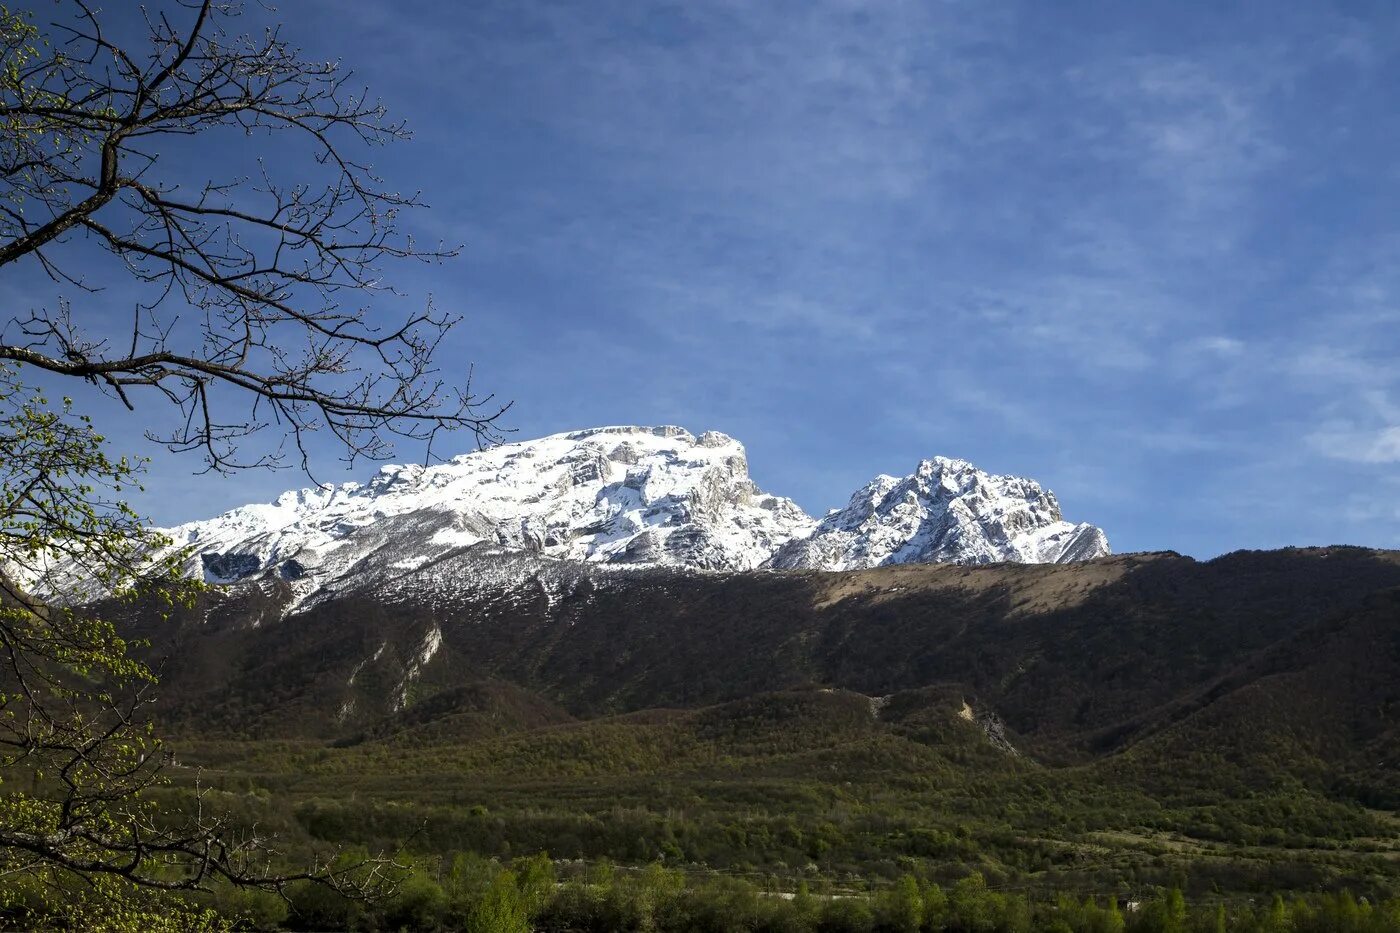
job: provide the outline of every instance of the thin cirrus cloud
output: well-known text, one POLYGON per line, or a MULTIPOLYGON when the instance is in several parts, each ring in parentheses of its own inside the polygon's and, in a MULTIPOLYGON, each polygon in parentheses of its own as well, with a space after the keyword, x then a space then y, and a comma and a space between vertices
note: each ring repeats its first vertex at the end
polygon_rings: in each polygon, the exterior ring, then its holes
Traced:
POLYGON ((1343 428, 1332 430, 1325 429, 1309 435, 1309 441, 1318 452, 1328 457, 1365 464, 1389 464, 1400 463, 1400 424, 1381 428, 1360 430, 1343 428))
MULTIPOLYGON (((414 144, 376 154, 378 171, 422 190, 434 209, 420 220, 429 236, 466 244, 461 262, 403 273, 405 289, 467 314, 470 328, 447 349, 453 361, 478 360, 477 378, 516 402, 511 424, 525 437, 602 422, 662 421, 724 430, 745 440, 758 481, 821 514, 875 474, 907 472, 919 458, 941 453, 1036 478, 1057 491, 1068 516, 1102 523, 1119 549, 1171 548, 1205 556, 1236 547, 1337 540, 1399 544, 1391 512, 1317 489, 1318 508, 1263 509, 1292 495, 1300 465, 1324 459, 1375 491, 1400 454, 1389 363, 1400 350, 1390 244, 1400 241, 1400 182, 1385 144, 1400 135, 1389 87, 1399 83, 1395 10, 1364 19, 1309 5, 1267 12, 1183 4, 849 2, 488 2, 318 0, 281 9, 285 32, 318 57, 340 57, 417 132, 414 144)), ((164 521, 263 495, 280 480, 244 479, 154 504, 164 521)))

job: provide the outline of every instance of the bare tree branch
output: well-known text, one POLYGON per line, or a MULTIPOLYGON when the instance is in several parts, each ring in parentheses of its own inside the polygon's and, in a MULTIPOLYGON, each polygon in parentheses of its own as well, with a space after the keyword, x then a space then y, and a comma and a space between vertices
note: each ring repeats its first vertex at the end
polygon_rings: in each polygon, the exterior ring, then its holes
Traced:
POLYGON ((180 1, 185 23, 148 13, 146 48, 123 48, 108 37, 99 14, 81 0, 71 0, 72 20, 53 25, 54 48, 7 35, 0 54, 15 66, 0 84, 0 270, 30 264, 80 293, 53 308, 14 312, 0 329, 0 359, 88 381, 133 408, 144 390, 180 410, 179 427, 151 438, 179 451, 200 451, 207 468, 221 471, 282 463, 281 453, 240 456, 240 441, 268 427, 285 432, 306 468, 309 432, 326 431, 342 446, 346 460, 391 457, 396 439, 422 443, 429 458, 439 432, 466 428, 480 443, 495 440, 505 405, 473 392, 467 364, 445 373, 438 357, 445 337, 461 320, 431 307, 390 320, 375 306, 398 296, 383 282, 384 265, 397 259, 435 263, 457 254, 453 247, 424 248, 398 230, 404 213, 423 206, 418 194, 391 190, 363 158, 366 152, 409 135, 335 63, 308 61, 273 29, 251 36, 228 31, 238 6, 213 0, 180 1), (80 240, 107 250, 147 294, 133 311, 128 339, 115 346, 74 323, 102 314, 88 297, 96 287, 73 265, 80 240), (250 175, 189 183, 181 167, 161 157, 161 144, 195 133, 239 144, 268 135, 286 155, 276 171, 261 161, 250 175), (70 300, 84 301, 75 316, 70 300))
POLYGON ((421 247, 399 230, 400 219, 422 206, 418 194, 393 191, 371 168, 365 153, 408 136, 337 64, 308 61, 273 28, 254 35, 231 31, 240 9, 223 0, 165 0, 165 10, 142 10, 146 39, 124 47, 88 0, 61 0, 61 20, 45 30, 0 6, 0 275, 44 274, 56 287, 50 306, 0 309, 0 775, 0 876, 52 872, 120 879, 153 889, 191 889, 219 880, 279 889, 298 880, 316 880, 354 897, 383 891, 399 869, 392 858, 324 859, 289 871, 265 834, 217 815, 205 789, 179 814, 153 806, 147 791, 163 783, 170 760, 146 716, 158 677, 138 661, 103 612, 76 612, 48 598, 72 586, 171 601, 186 597, 177 554, 122 502, 140 465, 106 457, 103 439, 69 405, 54 406, 19 383, 25 367, 95 386, 133 410, 149 398, 178 412, 175 429, 151 437, 176 451, 198 451, 207 470, 281 465, 285 445, 307 468, 311 432, 323 431, 340 443, 346 459, 389 457, 396 439, 431 445, 440 432, 466 428, 480 443, 493 440, 505 406, 472 392, 470 365, 441 360, 445 337, 459 322, 431 306, 390 317, 383 307, 400 298, 384 281, 385 267, 397 261, 441 262, 457 250, 421 247), (277 145, 279 161, 191 182, 191 165, 166 154, 193 135, 227 148, 277 145), (134 286, 139 296, 113 337, 114 310, 102 290, 114 281, 134 286), (246 456, 239 449, 250 434, 281 430, 283 442, 246 456))

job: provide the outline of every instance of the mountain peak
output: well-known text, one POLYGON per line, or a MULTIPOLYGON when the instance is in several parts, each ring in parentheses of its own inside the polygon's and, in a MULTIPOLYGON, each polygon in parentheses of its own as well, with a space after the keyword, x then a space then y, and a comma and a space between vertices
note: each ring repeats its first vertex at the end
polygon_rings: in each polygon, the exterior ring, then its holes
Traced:
POLYGON ((975 469, 971 463, 959 458, 952 458, 940 455, 921 461, 917 471, 932 472, 965 472, 975 469))
POLYGON ((902 478, 881 474, 853 495, 847 506, 824 517, 809 536, 791 541, 776 552, 770 562, 772 567, 832 570, 859 569, 889 564, 935 562, 979 564, 998 562, 1049 563, 1087 559, 1110 554, 1107 538, 1096 526, 1064 522, 1057 499, 1033 480, 985 473, 965 460, 939 456, 921 461, 911 475, 902 478))
POLYGON ((579 430, 548 436, 537 441, 521 443, 532 444, 541 443, 562 438, 571 441, 579 441, 611 435, 644 435, 653 437, 678 439, 688 444, 694 444, 697 440, 689 431, 682 427, 673 425, 661 426, 606 426, 579 430))
POLYGON ((681 427, 610 426, 555 434, 536 440, 502 444, 433 465, 385 465, 364 485, 353 483, 287 492, 271 504, 244 506, 216 518, 182 525, 168 532, 177 544, 196 547, 196 570, 212 582, 229 582, 295 561, 298 577, 323 585, 373 561, 388 566, 417 566, 453 549, 481 544, 588 562, 663 564, 717 570, 757 568, 779 545, 810 530, 814 521, 791 501, 764 493, 751 481, 742 444, 715 430, 696 436, 681 427))
POLYGON ((603 426, 494 446, 435 465, 384 465, 366 482, 288 491, 271 503, 243 506, 221 516, 168 530, 177 545, 194 547, 192 570, 217 583, 275 571, 308 592, 373 568, 416 568, 455 550, 475 545, 593 563, 666 565, 708 570, 744 570, 764 567, 838 569, 924 561, 979 563, 998 561, 1044 562, 1080 559, 1108 554, 1107 541, 1097 527, 1063 522, 1056 499, 1032 480, 984 473, 965 460, 940 456, 921 461, 908 477, 880 475, 854 494, 847 505, 817 522, 790 500, 765 493, 751 481, 743 444, 718 430, 695 435, 680 426, 603 426))

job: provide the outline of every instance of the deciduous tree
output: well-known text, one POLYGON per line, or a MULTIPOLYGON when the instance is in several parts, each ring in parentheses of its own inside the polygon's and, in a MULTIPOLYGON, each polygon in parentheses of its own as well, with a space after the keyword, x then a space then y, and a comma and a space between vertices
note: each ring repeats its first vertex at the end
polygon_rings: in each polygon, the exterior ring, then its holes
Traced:
POLYGON ((143 11, 136 45, 85 0, 63 0, 51 25, 0 6, 0 273, 30 304, 0 317, 0 878, 56 872, 159 889, 197 888, 213 879, 274 887, 309 878, 358 895, 377 886, 389 864, 375 859, 329 861, 291 869, 271 863, 267 839, 221 820, 197 795, 188 813, 160 812, 145 795, 169 762, 144 713, 157 682, 107 620, 70 607, 73 595, 131 596, 166 604, 189 596, 177 555, 125 503, 141 465, 107 452, 107 442, 67 399, 53 403, 31 386, 38 379, 106 393, 130 409, 174 407, 174 427, 148 436, 218 472, 287 463, 308 467, 312 432, 330 434, 349 460, 389 456, 397 439, 430 445, 441 431, 461 429, 489 439, 503 408, 472 393, 469 368, 443 375, 437 355, 456 318, 427 306, 391 317, 384 267, 394 261, 437 262, 454 254, 450 247, 421 247, 398 227, 420 198, 393 189, 373 173, 364 154, 407 135, 337 64, 309 60, 272 28, 240 33, 237 5, 211 0, 175 0, 143 11), (209 147, 241 147, 266 155, 223 177, 169 154, 173 146, 189 153, 192 140, 209 147), (121 308, 112 295, 135 296, 121 308))

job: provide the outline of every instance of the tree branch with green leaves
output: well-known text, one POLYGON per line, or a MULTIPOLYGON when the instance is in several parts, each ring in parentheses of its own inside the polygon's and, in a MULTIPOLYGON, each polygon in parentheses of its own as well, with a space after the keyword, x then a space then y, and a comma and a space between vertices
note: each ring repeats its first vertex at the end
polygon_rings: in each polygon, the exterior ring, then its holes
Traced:
POLYGON ((104 876, 163 891, 197 889, 217 880, 277 889, 310 878, 355 896, 367 897, 393 878, 396 864, 386 857, 336 865, 332 855, 296 870, 274 864, 272 840, 251 827, 236 826, 206 806, 206 791, 196 791, 190 808, 172 813, 156 806, 146 792, 165 783, 171 758, 147 714, 156 694, 157 674, 131 654, 117 627, 98 614, 35 595, 71 591, 74 585, 99 586, 109 601, 140 599, 147 607, 189 602, 202 587, 181 575, 185 555, 143 521, 119 497, 139 485, 141 463, 110 458, 103 452, 104 438, 64 400, 58 407, 18 383, 11 368, 0 367, 0 678, 0 877, 61 872, 88 878, 104 876))
POLYGON ((108 394, 130 409, 175 410, 174 428, 147 431, 150 439, 200 458, 205 471, 292 464, 309 469, 311 436, 329 434, 349 462, 392 455, 396 441, 422 444, 427 459, 439 434, 456 429, 489 443, 506 407, 473 391, 470 365, 442 366, 444 340, 459 320, 434 309, 387 311, 401 296, 386 283, 386 266, 402 262, 437 263, 456 254, 451 246, 422 247, 400 229, 402 219, 423 206, 418 194, 395 191, 374 173, 366 154, 408 135, 337 63, 310 61, 272 29, 240 34, 237 4, 210 0, 172 0, 140 11, 145 38, 135 46, 116 41, 102 11, 83 0, 59 0, 54 23, 0 5, 0 274, 35 306, 0 310, 0 878, 78 878, 96 893, 122 885, 159 891, 201 888, 217 881, 276 889, 307 879, 359 898, 386 890, 399 870, 391 858, 337 859, 335 853, 289 870, 256 827, 236 826, 209 808, 203 791, 178 813, 156 806, 149 791, 165 783, 171 759, 148 716, 159 680, 111 623, 113 599, 170 608, 199 590, 181 576, 185 557, 125 503, 139 487, 142 463, 107 453, 107 442, 68 397, 54 402, 21 382, 30 375, 108 394), (212 146, 277 149, 280 157, 218 178, 166 153, 193 140, 212 146), (136 297, 119 309, 108 295, 115 284, 136 297))

